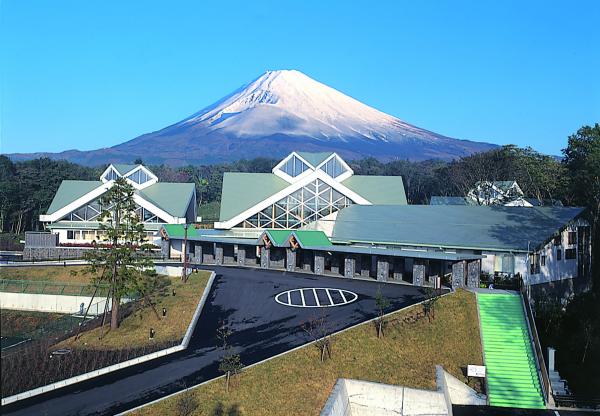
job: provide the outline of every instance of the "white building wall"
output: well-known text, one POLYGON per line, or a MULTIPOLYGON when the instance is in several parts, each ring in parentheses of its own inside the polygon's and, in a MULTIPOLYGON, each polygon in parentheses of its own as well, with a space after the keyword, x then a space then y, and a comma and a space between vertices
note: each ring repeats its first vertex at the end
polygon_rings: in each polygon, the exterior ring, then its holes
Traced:
POLYGON ((560 280, 569 279, 577 277, 578 265, 578 257, 576 239, 574 244, 569 244, 568 239, 568 233, 576 231, 576 226, 571 226, 560 233, 560 244, 556 246, 552 240, 538 252, 539 273, 531 274, 529 281, 530 284, 537 284, 560 280), (566 259, 566 250, 575 250, 575 259, 566 259), (558 252, 560 249, 561 255, 560 261, 558 258, 558 252))

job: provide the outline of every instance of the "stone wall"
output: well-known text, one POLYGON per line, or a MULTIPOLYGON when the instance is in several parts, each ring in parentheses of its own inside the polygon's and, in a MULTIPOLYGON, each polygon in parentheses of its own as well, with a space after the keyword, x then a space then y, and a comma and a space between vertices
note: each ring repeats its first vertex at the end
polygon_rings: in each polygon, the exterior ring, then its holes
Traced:
POLYGON ((424 264, 420 264, 415 262, 413 265, 413 284, 416 286, 423 286, 425 282, 425 269, 426 269, 424 264))
POLYGON ((467 286, 471 288, 478 288, 480 283, 481 267, 481 262, 478 260, 468 262, 467 269, 467 286))
POLYGON ((85 248, 63 247, 25 247, 23 251, 23 261, 48 260, 56 260, 79 259, 83 258, 85 252, 87 252, 91 249, 85 248))
POLYGON ((315 252, 314 255, 314 273, 320 275, 324 274, 324 254, 321 252, 315 252))
POLYGON ((346 255, 344 259, 344 276, 347 278, 354 278, 355 274, 356 258, 352 255, 346 255))
POLYGON ((384 282, 388 280, 389 272, 389 266, 390 268, 389 261, 385 258, 381 257, 377 257, 377 279, 378 281, 382 281, 384 282))
POLYGON ((287 271, 294 271, 296 268, 296 251, 291 249, 292 248, 286 248, 287 263, 286 268, 287 271))
POLYGON ((460 261, 452 264, 452 288, 454 289, 460 287, 465 287, 466 265, 466 261, 460 261))

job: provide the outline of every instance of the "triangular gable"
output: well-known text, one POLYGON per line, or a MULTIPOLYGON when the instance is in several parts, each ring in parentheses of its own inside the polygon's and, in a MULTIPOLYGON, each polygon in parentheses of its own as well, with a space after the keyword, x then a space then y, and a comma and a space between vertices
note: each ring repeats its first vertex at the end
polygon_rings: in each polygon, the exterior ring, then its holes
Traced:
POLYGON ((258 240, 258 245, 273 245, 276 247, 289 247, 289 237, 292 231, 288 230, 280 230, 270 229, 264 231, 260 236, 258 240))
POLYGON ((323 247, 332 246, 331 242, 324 232, 320 231, 312 230, 296 230, 291 233, 288 239, 289 245, 293 246, 295 242, 290 240, 295 240, 301 248, 307 249, 313 247, 323 247))

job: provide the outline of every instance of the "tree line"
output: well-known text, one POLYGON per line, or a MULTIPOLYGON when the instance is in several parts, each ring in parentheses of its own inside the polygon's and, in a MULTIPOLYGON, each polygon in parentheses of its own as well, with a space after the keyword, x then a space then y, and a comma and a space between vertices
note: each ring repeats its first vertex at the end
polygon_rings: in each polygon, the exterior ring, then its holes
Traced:
MULTIPOLYGON (((530 148, 521 148, 511 145, 501 147, 448 162, 433 160, 414 162, 406 160, 382 162, 372 157, 348 162, 357 175, 394 175, 403 177, 407 199, 410 204, 428 204, 432 195, 449 196, 465 196, 477 181, 516 180, 527 197, 535 198, 541 201, 560 201, 565 205, 588 206, 591 221, 595 226, 600 218, 600 123, 593 126, 584 126, 568 138, 568 146, 563 150, 562 158, 545 155, 530 148)), ((0 232, 19 234, 27 230, 40 230, 39 215, 46 212, 62 179, 97 180, 106 166, 91 168, 64 161, 56 161, 44 158, 27 161, 14 162, 5 156, 0 156, 0 232)), ((195 182, 199 205, 220 201, 223 172, 269 172, 279 160, 266 158, 255 159, 210 165, 173 167, 165 165, 148 166, 163 182, 195 182)))

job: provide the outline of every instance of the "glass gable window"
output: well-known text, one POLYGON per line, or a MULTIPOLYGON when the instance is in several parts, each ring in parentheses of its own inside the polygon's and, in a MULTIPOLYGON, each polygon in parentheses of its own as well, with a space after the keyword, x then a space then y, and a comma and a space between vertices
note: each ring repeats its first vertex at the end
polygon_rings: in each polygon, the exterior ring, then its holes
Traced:
POLYGON ((307 165, 294 155, 283 165, 281 166, 280 170, 292 177, 296 177, 305 171, 309 169, 308 165, 307 165))
POLYGON ((151 179, 149 175, 144 171, 142 169, 138 169, 138 170, 131 174, 127 176, 127 179, 129 179, 134 182, 138 184, 142 184, 150 180, 151 179))
POLYGON ((329 175, 330 177, 335 178, 347 171, 343 166, 341 162, 337 157, 332 157, 329 161, 322 165, 320 169, 329 175))
POLYGON ((112 168, 105 174, 104 179, 108 181, 115 180, 121 176, 112 168))
POLYGON ((165 221, 160 218, 155 214, 145 208, 142 207, 138 205, 135 212, 141 222, 148 223, 165 223, 165 221))
POLYGON ((81 207, 67 215, 64 219, 71 221, 98 221, 103 208, 102 207, 99 200, 97 199, 81 207))
POLYGON ((354 203, 351 199, 337 191, 321 180, 315 180, 304 187, 296 191, 260 212, 250 217, 236 226, 238 227, 247 228, 279 228, 290 229, 297 228, 322 218, 354 203))
MULTIPOLYGON (((100 215, 103 210, 109 210, 113 207, 105 207, 100 204, 100 199, 97 199, 81 207, 62 218, 63 220, 74 221, 94 221, 98 222, 101 220, 100 215)), ((167 223, 165 221, 150 211, 136 204, 136 208, 135 213, 141 222, 148 223, 167 223)))

